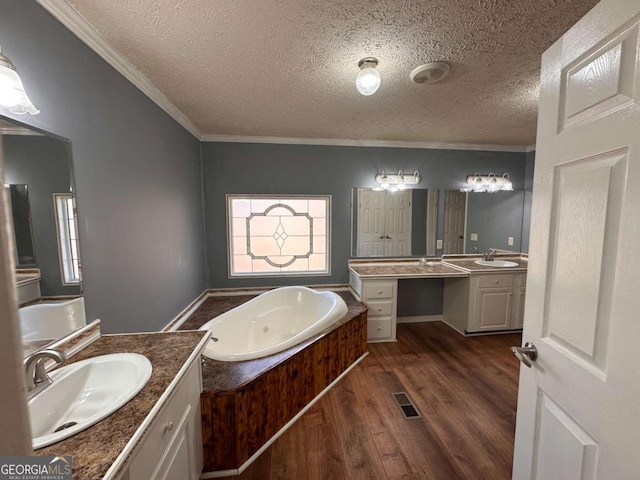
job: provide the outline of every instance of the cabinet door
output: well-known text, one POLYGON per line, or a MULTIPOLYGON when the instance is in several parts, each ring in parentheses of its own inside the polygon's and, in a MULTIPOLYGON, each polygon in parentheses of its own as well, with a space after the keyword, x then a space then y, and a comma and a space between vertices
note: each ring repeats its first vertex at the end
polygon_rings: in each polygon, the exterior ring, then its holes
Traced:
POLYGON ((169 452, 168 452, 164 462, 159 470, 157 480, 186 480, 193 477, 193 472, 191 472, 189 445, 186 429, 183 427, 176 437, 169 452))
POLYGON ((510 328, 512 293, 512 287, 506 287, 504 288, 478 288, 476 296, 475 331, 490 330, 502 330, 510 328))
POLYGON ((517 329, 523 329, 524 314, 525 300, 525 296, 526 288, 521 286, 515 288, 515 292, 516 298, 513 306, 512 323, 512 328, 517 329))

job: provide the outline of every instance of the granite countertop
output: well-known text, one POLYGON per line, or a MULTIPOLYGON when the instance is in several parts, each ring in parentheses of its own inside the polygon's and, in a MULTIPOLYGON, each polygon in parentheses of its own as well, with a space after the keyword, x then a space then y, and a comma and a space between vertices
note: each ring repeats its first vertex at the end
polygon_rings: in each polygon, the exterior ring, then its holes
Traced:
MULTIPOLYGON (((366 306, 358 301, 347 291, 338 291, 337 293, 344 299, 348 307, 348 313, 340 320, 319 334, 282 352, 258 359, 234 362, 225 362, 206 358, 202 366, 203 384, 203 391, 207 392, 228 391, 236 389, 252 381, 265 371, 272 368, 303 349, 327 333, 349 321, 367 310, 366 306)), ((179 330, 197 329, 210 320, 255 297, 257 295, 238 295, 230 296, 209 297, 179 328, 179 330)))
POLYGON ((192 332, 169 332, 123 335, 104 335, 72 357, 65 365, 99 355, 126 352, 142 354, 150 360, 153 368, 151 378, 138 395, 110 416, 88 429, 60 442, 37 450, 35 454, 60 456, 67 455, 73 456, 73 480, 93 480, 102 478, 116 461, 161 397, 174 381, 182 368, 206 336, 206 332, 190 331, 192 332))
POLYGON ((374 278, 405 277, 424 278, 463 277, 467 274, 456 268, 437 261, 430 261, 428 265, 423 266, 414 261, 412 262, 389 262, 354 264, 350 264, 349 269, 361 278, 367 279, 374 278))

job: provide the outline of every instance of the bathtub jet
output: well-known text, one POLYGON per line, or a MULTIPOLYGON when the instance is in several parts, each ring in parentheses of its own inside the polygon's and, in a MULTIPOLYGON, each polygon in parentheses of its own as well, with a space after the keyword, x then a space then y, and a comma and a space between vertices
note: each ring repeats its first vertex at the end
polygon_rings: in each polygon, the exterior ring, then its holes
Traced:
POLYGON ((209 341, 203 353, 206 357, 221 361, 239 361, 255 359, 274 354, 287 349, 318 334, 343 317, 348 311, 346 303, 337 293, 330 291, 318 291, 305 287, 294 286, 278 288, 264 293, 249 301, 211 320, 202 326, 199 330, 211 330, 213 339, 209 341))

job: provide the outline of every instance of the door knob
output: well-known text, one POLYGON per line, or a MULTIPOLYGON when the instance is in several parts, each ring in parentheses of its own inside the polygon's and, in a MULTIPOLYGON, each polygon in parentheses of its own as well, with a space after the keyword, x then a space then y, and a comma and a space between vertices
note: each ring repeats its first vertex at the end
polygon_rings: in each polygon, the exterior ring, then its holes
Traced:
POLYGON ((384 239, 385 237, 384 236, 380 236, 379 239, 384 239))
POLYGON ((530 342, 526 342, 524 347, 520 347, 512 346, 511 349, 512 353, 523 363, 529 368, 531 368, 533 362, 535 362, 538 356, 537 349, 534 344, 530 342))

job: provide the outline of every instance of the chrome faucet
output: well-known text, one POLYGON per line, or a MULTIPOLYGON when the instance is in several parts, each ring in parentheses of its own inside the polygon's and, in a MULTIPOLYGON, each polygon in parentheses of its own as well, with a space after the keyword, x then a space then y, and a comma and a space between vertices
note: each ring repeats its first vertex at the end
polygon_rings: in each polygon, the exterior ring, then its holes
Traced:
POLYGON ((60 363, 68 359, 67 355, 63 351, 52 349, 45 349, 34 353, 26 358, 24 362, 28 400, 35 396, 52 383, 51 379, 48 375, 45 368, 45 363, 48 358, 60 363))
POLYGON ((492 248, 493 249, 489 249, 489 251, 485 253, 483 253, 483 260, 486 261, 493 261, 496 253, 496 250, 492 248))

